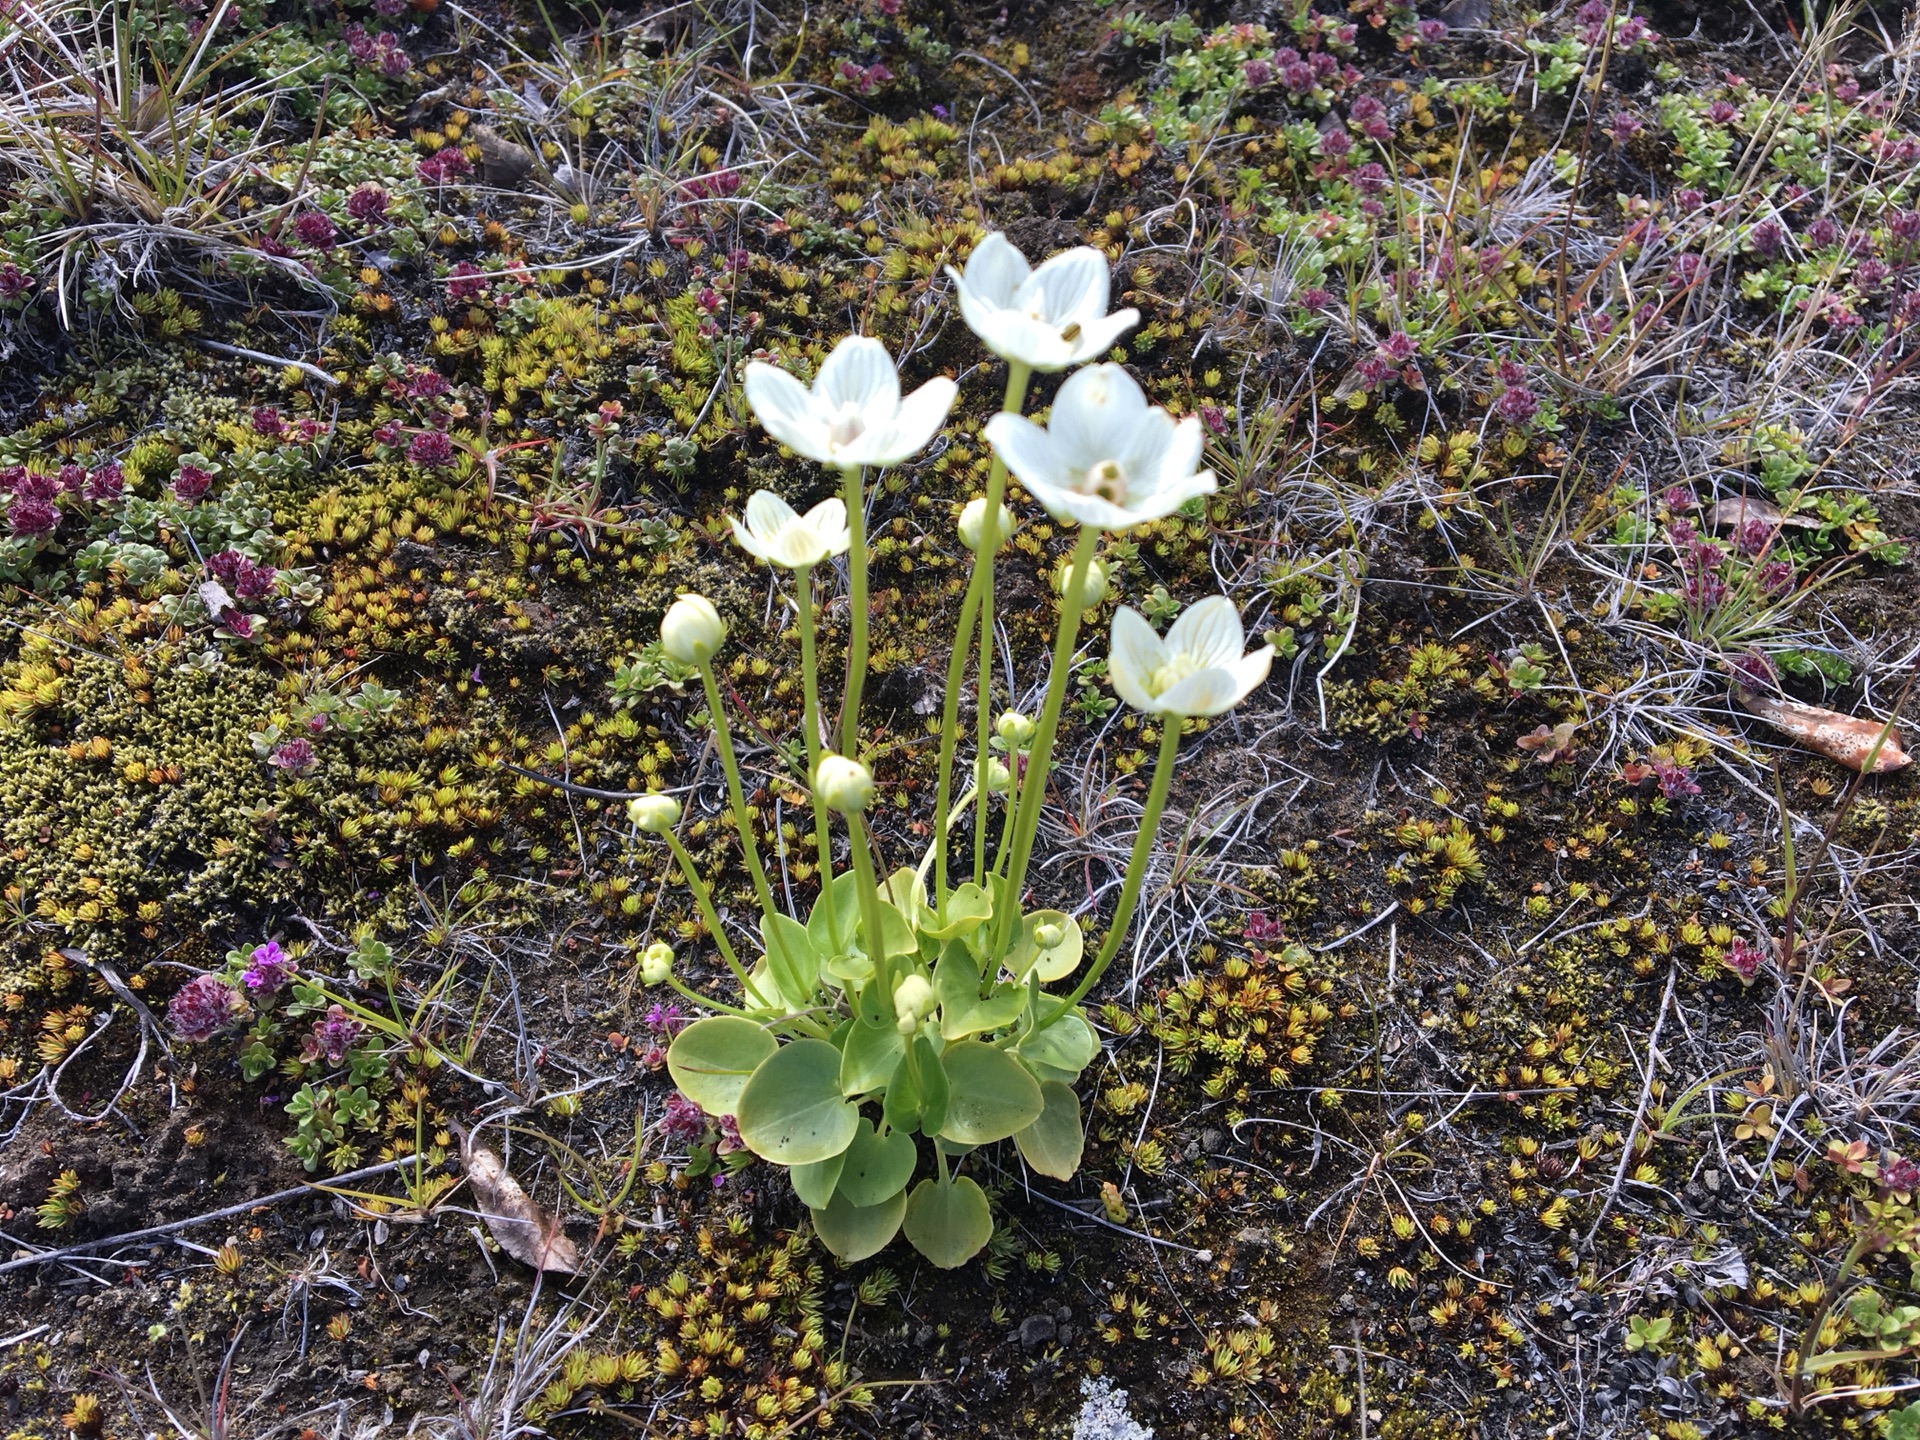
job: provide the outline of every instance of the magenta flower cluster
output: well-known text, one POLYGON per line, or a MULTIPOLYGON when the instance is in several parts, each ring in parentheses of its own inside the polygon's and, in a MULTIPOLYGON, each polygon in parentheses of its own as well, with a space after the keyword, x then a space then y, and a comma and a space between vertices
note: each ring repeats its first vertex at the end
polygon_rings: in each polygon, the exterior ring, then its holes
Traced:
POLYGON ((178 1036, 192 1043, 203 1043, 229 1028, 241 1018, 245 1011, 245 1001, 238 991, 224 979, 213 975, 200 975, 190 981, 173 996, 168 1006, 168 1022, 178 1036))

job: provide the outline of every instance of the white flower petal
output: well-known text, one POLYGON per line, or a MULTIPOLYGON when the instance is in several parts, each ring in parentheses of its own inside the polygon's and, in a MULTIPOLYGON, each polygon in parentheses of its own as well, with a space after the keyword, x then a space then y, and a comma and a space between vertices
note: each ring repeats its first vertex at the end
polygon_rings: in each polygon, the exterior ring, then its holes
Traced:
POLYGON ((746 524, 755 536, 764 543, 771 541, 797 522, 799 516, 786 501, 769 490, 761 489, 750 496, 745 507, 746 524))
POLYGON ((830 497, 811 508, 802 519, 820 538, 824 556, 835 556, 845 552, 850 547, 850 533, 844 500, 838 497, 830 497))
POLYGON ((966 264, 963 283, 977 299, 999 309, 1011 307, 1015 295, 1031 273, 1031 267, 1022 253, 1008 241, 1004 233, 995 231, 975 246, 966 264))
POLYGON ((1124 703, 1143 713, 1156 713, 1156 705, 1150 689, 1151 678, 1165 659, 1162 641, 1144 617, 1129 607, 1122 606, 1116 612, 1112 624, 1108 671, 1115 690, 1124 703))
POLYGON ((1209 667, 1191 673, 1162 693, 1156 702, 1159 713, 1187 718, 1208 718, 1223 713, 1235 703, 1235 674, 1225 669, 1209 667))
POLYGON ((1107 258, 1090 246, 1080 246, 1050 257, 1020 286, 1013 305, 1023 310, 1036 309, 1058 329, 1076 322, 1082 323, 1105 314, 1109 294, 1110 276, 1107 258))
POLYGON ((744 550, 757 559, 766 561, 771 558, 768 548, 739 518, 729 515, 728 519, 736 542, 744 550))
POLYGON ((1048 431, 1021 416, 1001 412, 988 421, 984 433, 995 452, 1007 467, 1034 496, 1051 510, 1045 495, 1065 490, 1071 478, 1056 461, 1055 448, 1048 431))
POLYGON ((891 355, 878 340, 851 334, 840 341, 822 365, 814 383, 815 403, 829 414, 850 403, 870 418, 869 424, 888 422, 900 399, 899 377, 891 355))
POLYGON ((746 397, 760 424, 775 440, 807 458, 823 463, 832 463, 832 454, 825 423, 818 417, 811 393, 792 375, 771 365, 755 361, 747 364, 744 380, 746 397))
POLYGON ((890 447, 892 454, 886 459, 871 463, 896 464, 919 453, 930 443, 944 422, 957 396, 957 384, 948 377, 937 377, 921 386, 902 401, 893 422, 890 447))
POLYGON ((1106 316, 1090 318, 1082 321, 1080 336, 1073 343, 1072 362, 1094 359, 1108 352, 1125 333, 1135 327, 1139 321, 1138 309, 1127 308, 1106 316))
POLYGON ((1236 608, 1228 597, 1217 595, 1205 598, 1186 608, 1169 629, 1165 642, 1169 653, 1186 658, 1200 668, 1229 665, 1239 659, 1244 649, 1244 632, 1236 608))
POLYGON ((1062 462, 1082 470, 1102 460, 1119 459, 1129 436, 1148 413, 1145 396, 1131 376, 1118 365, 1098 364, 1082 368, 1061 385, 1047 422, 1062 462))

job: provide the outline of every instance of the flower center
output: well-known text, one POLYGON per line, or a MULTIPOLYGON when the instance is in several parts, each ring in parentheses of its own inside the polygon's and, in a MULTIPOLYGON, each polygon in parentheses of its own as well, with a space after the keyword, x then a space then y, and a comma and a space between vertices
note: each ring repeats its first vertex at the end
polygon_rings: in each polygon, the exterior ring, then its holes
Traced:
POLYGON ((1190 654, 1178 653, 1169 656, 1148 678, 1149 693, 1157 697, 1165 693, 1181 681, 1201 668, 1199 660, 1190 654))
POLYGON ((842 448, 851 444, 866 432, 863 416, 857 406, 849 402, 842 405, 829 422, 828 441, 836 448, 842 448))
POLYGON ((1096 496, 1117 505, 1124 505, 1127 499, 1128 489, 1125 475, 1118 462, 1109 459, 1100 461, 1087 469, 1078 488, 1081 493, 1096 496))

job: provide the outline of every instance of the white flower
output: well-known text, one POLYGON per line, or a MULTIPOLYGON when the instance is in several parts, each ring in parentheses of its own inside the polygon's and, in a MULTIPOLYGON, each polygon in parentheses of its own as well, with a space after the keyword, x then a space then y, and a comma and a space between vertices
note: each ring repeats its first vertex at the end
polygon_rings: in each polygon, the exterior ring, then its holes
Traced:
POLYGON ((1119 365, 1101 364, 1085 367, 1061 384, 1046 428, 1009 413, 996 414, 984 429, 988 439, 1012 473, 1054 518, 1116 531, 1165 516, 1195 496, 1214 492, 1217 487, 1212 472, 1198 469, 1203 440, 1199 419, 1190 416, 1176 423, 1163 408, 1149 406, 1138 384, 1119 365))
MULTIPOLYGON (((963 544, 971 551, 979 551, 986 520, 986 501, 984 497, 976 497, 965 504, 957 523, 957 529, 963 544)), ((1015 526, 1015 517, 1003 503, 998 510, 992 547, 996 552, 1011 535, 1015 526)))
POLYGON ((835 754, 827 754, 819 761, 814 778, 815 792, 827 808, 842 814, 853 814, 864 810, 870 802, 874 787, 871 771, 863 763, 835 754))
POLYGON ((726 633, 724 623, 712 603, 698 594, 688 594, 679 598, 668 609, 661 624, 661 648, 669 657, 684 664, 702 664, 724 643, 726 633))
POLYGON ((946 268, 955 283, 964 320, 994 355, 1041 372, 1057 372, 1101 355, 1139 321, 1139 311, 1130 308, 1107 314, 1110 279, 1108 260, 1098 251, 1085 245, 1050 257, 1036 271, 1002 233, 994 232, 973 249, 963 273, 946 268))
POLYGON ((672 975, 675 956, 671 947, 665 942, 656 940, 648 945, 641 954, 640 971, 643 983, 649 986, 665 984, 672 975))
POLYGON ((745 394, 762 426, 778 441, 807 458, 838 468, 893 465, 910 457, 929 444, 951 408, 958 387, 945 376, 930 381, 902 400, 898 373, 888 352, 878 341, 861 335, 842 338, 822 365, 810 390, 789 373, 762 362, 749 362, 745 374, 745 394))
POLYGON ((916 1030, 920 1021, 931 1015, 937 1007, 936 995, 930 982, 916 972, 907 974, 896 987, 893 996, 896 1012, 897 1028, 900 1033, 910 1035, 916 1030))
POLYGON ((1243 655, 1244 636, 1240 618, 1231 601, 1219 595, 1196 602, 1176 619, 1163 640, 1141 614, 1125 606, 1115 614, 1108 668, 1115 690, 1127 704, 1144 713, 1185 718, 1218 716, 1235 706, 1266 678, 1273 654, 1272 645, 1243 655))
POLYGON ((682 808, 672 796, 654 793, 632 799, 628 805, 629 818, 639 830, 650 833, 666 833, 679 823, 682 808))
POLYGON ((844 501, 838 498, 825 499, 802 516, 778 496, 762 488, 750 497, 745 508, 745 521, 729 516, 735 541, 750 554, 773 565, 798 570, 847 551, 851 540, 844 501))

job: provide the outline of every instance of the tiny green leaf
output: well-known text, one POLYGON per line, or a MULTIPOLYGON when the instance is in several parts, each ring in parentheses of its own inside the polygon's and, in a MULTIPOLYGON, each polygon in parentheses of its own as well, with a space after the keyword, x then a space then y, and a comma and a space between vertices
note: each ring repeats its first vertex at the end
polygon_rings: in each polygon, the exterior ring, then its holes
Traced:
POLYGON ((754 1071, 779 1049, 776 1039, 760 1026, 739 1017, 722 1017, 701 1019, 680 1032, 669 1048, 667 1062, 670 1075, 682 1093, 708 1114, 718 1116, 737 1113, 741 1092, 754 1071))

